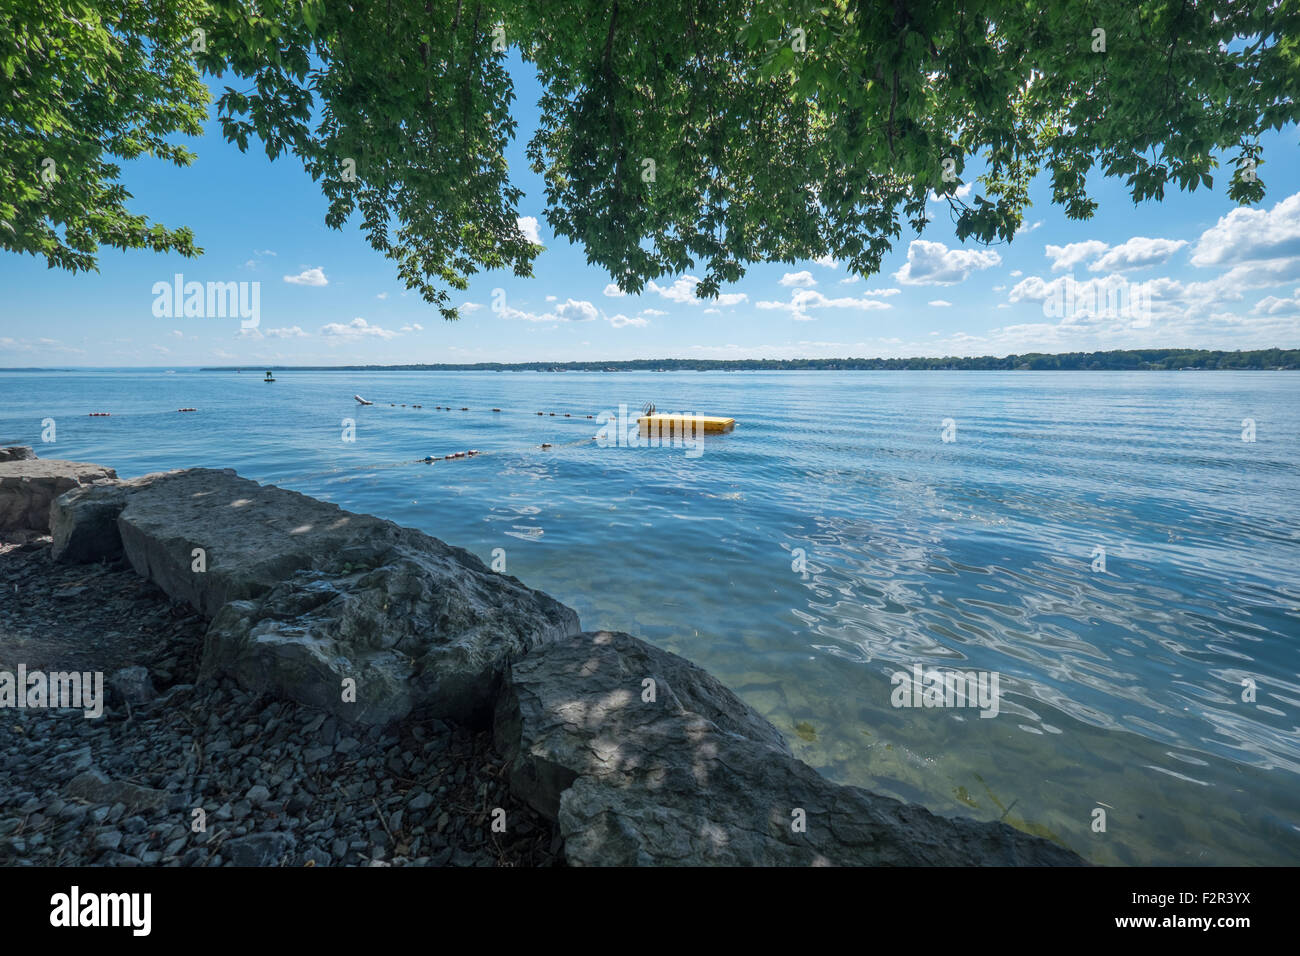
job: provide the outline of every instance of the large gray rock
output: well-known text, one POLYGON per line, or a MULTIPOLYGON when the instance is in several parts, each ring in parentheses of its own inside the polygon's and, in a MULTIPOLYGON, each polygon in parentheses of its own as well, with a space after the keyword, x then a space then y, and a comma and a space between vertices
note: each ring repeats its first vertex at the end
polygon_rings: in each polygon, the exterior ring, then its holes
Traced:
POLYGON ((348 720, 383 724, 415 711, 470 723, 488 720, 506 662, 539 644, 579 632, 577 613, 514 578, 492 572, 476 556, 424 534, 372 516, 352 514, 324 501, 238 477, 234 472, 197 469, 155 475, 68 495, 58 503, 56 551, 61 555, 96 556, 119 544, 134 569, 175 599, 186 601, 213 620, 205 643, 202 676, 230 673, 246 688, 284 696, 328 710, 348 720), (344 679, 355 680, 356 701, 344 700, 344 679))
POLYGON ((149 703, 157 697, 157 693, 153 685, 151 676, 146 666, 134 665, 115 671, 107 680, 114 702, 121 701, 129 705, 141 705, 149 703))
POLYGON ((30 446, 8 446, 4 447, 0 447, 0 463, 15 461, 30 460, 37 458, 34 451, 30 446))
POLYGON ((490 572, 475 558, 422 535, 371 551, 357 568, 358 553, 296 574, 260 599, 229 602, 217 616, 208 631, 203 663, 203 674, 229 672, 246 688, 278 692, 354 721, 384 724, 413 712, 474 723, 488 720, 507 661, 537 646, 579 632, 577 614, 540 592, 529 590, 512 578, 490 572), (356 702, 343 700, 342 680, 355 680, 356 702))
POLYGON ((539 649, 513 664, 499 699, 495 732, 508 764, 511 787, 538 810, 558 821, 568 862, 575 865, 943 865, 1080 864, 1073 852, 1003 824, 937 817, 926 810, 829 781, 790 754, 774 729, 697 667, 626 634, 589 633, 539 649), (644 700, 645 679, 656 681, 656 701, 644 700))
POLYGON ((101 482, 89 486, 79 487, 63 494, 52 503, 50 511, 50 532, 52 536, 52 556, 55 561, 83 563, 119 557, 123 550, 117 519, 126 504, 128 492, 138 484, 134 482, 101 482))
POLYGON ((51 503, 66 491, 102 480, 116 478, 115 470, 92 464, 51 459, 14 458, 0 462, 0 531, 31 531, 48 532, 51 525, 51 503))
POLYGON ((779 731, 704 670, 686 660, 621 632, 585 633, 516 662, 498 700, 494 725, 495 741, 506 760, 512 790, 548 818, 557 818, 562 794, 582 772, 621 773, 627 769, 628 742, 698 716, 708 721, 720 735, 755 741, 788 757, 790 751, 779 731), (643 701, 653 690, 654 702, 643 701))
MULTIPOLYGON (((313 704, 350 721, 382 725, 416 712, 472 724, 491 714, 512 789, 559 825, 568 862, 578 865, 707 864, 781 865, 854 864, 1078 864, 1074 853, 1001 824, 935 817, 924 809, 830 782, 793 757, 777 730, 699 667, 623 633, 580 633, 575 612, 508 576, 493 574, 475 556, 411 529, 221 471, 190 470, 73 490, 53 510, 63 559, 92 559, 121 551, 141 575, 212 617, 201 667, 204 677, 231 673, 244 687, 313 704), (355 681, 355 702, 343 697, 347 679, 355 681)), ((159 794, 87 770, 68 784, 69 796, 149 803, 159 794)), ((255 865, 278 862, 293 844, 256 834, 227 844, 232 860, 255 865)))

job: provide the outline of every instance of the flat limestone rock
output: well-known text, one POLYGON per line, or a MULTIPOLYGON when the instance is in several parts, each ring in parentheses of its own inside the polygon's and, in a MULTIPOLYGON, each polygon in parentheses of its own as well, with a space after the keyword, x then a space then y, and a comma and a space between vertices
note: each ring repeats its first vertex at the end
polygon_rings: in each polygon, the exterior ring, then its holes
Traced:
POLYGON ((35 459, 37 457, 30 446, 8 446, 4 447, 0 447, 0 463, 35 459))
POLYGON ((414 711, 473 724, 488 720, 507 661, 544 642, 579 633, 577 613, 514 578, 492 572, 476 556, 420 532, 297 493, 243 479, 230 470, 197 469, 159 474, 67 495, 57 505, 55 555, 66 560, 89 560, 119 547, 135 570, 176 600, 186 601, 210 619, 201 675, 232 674, 245 688, 282 695, 357 722, 387 724, 414 711))
POLYGON ((937 817, 922 808, 829 781, 790 754, 777 731, 706 673, 682 659, 625 634, 596 632, 548 645, 513 663, 497 705, 496 741, 507 760, 512 790, 559 824, 570 865, 1079 865, 1079 858, 1066 849, 1003 824, 937 817), (655 679, 656 700, 646 700, 645 679, 655 679))
POLYGON ((104 559, 113 559, 122 555, 122 543, 116 520, 126 505, 128 491, 138 482, 103 482, 76 488, 61 495, 52 503, 50 511, 50 532, 52 536, 52 558, 57 561, 72 563, 87 563, 104 559))
MULTIPOLYGON (((226 472, 199 469, 77 487, 60 497, 51 512, 62 560, 89 560, 119 553, 172 598, 188 602, 210 618, 200 675, 230 674, 244 687, 319 707, 344 720, 380 726, 419 713, 474 725, 491 718, 512 791, 559 826, 567 862, 576 865, 1078 865, 1079 857, 1053 843, 999 824, 938 817, 919 807, 828 781, 792 755, 779 732, 701 668, 626 634, 581 632, 576 612, 506 575, 492 573, 476 556, 417 531, 226 472)), ((154 800, 87 769, 68 784, 68 795, 87 799, 154 800)), ((256 833, 238 848, 241 859, 262 864, 292 849, 256 833)))
MULTIPOLYGON (((51 505, 59 496, 72 489, 89 485, 93 482, 116 478, 116 471, 94 464, 50 459, 33 458, 11 457, 7 460, 0 459, 0 531, 36 531, 47 533, 51 527, 51 505)), ((20 448, 19 453, 30 449, 20 448)))

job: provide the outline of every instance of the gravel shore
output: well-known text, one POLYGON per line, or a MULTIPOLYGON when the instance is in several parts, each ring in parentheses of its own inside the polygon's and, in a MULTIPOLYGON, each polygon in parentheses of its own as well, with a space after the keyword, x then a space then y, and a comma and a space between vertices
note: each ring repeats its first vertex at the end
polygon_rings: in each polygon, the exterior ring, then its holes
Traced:
POLYGON ((229 680, 195 684, 207 622, 186 605, 174 603, 123 563, 61 566, 50 561, 48 537, 24 543, 0 543, 0 671, 102 671, 108 703, 102 718, 86 719, 80 710, 0 708, 0 865, 364 865, 555 866, 561 845, 554 826, 510 795, 490 735, 434 720, 407 720, 388 731, 355 729, 309 707, 246 693, 229 680), (492 831, 499 810, 504 811, 505 832, 492 831), (195 833, 196 809, 202 809, 205 827, 195 833))

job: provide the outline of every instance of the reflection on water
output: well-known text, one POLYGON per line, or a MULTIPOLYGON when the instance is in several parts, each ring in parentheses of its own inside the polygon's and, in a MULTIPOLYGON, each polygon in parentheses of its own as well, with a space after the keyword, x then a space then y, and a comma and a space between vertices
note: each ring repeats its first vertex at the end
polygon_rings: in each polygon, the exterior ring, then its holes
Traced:
POLYGON ((38 443, 42 417, 59 419, 57 455, 112 464, 124 475, 188 465, 222 466, 424 529, 487 558, 504 548, 508 572, 578 608, 585 627, 626 629, 705 665, 783 730, 797 754, 834 779, 1049 836, 1101 863, 1281 864, 1300 860, 1300 563, 1297 559, 1299 374, 1289 373, 810 373, 553 374, 279 373, 274 387, 248 375, 187 373, 1 374, 0 442, 38 443), (699 458, 673 448, 598 448, 588 415, 654 400, 660 409, 735 416, 736 432, 707 438, 699 458), (1002 699, 996 719, 965 709, 894 709, 890 675, 917 665, 998 673, 1002 699), (397 463, 474 447, 481 457, 429 465, 397 463), (342 418, 356 419, 356 443, 340 441, 342 418), (1258 422, 1257 442, 1241 441, 1242 418, 1258 422), (1096 807, 1107 809, 1106 833, 1091 832, 1096 807), (940 440, 944 418, 955 420, 956 441, 940 440), (354 391, 378 402, 359 408, 354 391))

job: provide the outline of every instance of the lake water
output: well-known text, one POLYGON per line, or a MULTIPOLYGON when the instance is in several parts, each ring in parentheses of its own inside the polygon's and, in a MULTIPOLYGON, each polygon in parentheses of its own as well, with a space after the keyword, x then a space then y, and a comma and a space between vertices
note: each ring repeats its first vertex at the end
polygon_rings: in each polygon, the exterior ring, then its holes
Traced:
POLYGON ((508 572, 578 609, 585 627, 626 630, 702 664, 779 727, 798 755, 832 778, 923 804, 938 812, 998 820, 1056 839, 1098 864, 1297 864, 1300 851, 1300 372, 1066 373, 519 373, 281 372, 267 385, 259 373, 164 371, 0 373, 0 443, 34 444, 39 455, 113 465, 124 478, 176 466, 222 467, 420 528, 489 560, 501 548, 508 572), (651 400, 659 409, 735 416, 735 432, 706 438, 697 455, 681 448, 601 447, 591 415, 651 400), (989 720, 970 708, 895 708, 891 676, 914 666, 997 674, 1001 707, 989 720), (472 448, 481 456, 426 465, 410 461, 472 448), (42 420, 55 419, 56 443, 41 444, 42 420), (1243 441, 1243 419, 1254 420, 1256 441, 1243 441), (355 441, 345 442, 343 419, 355 420, 355 441), (1097 809, 1105 810, 1105 832, 1094 832, 1097 809))

